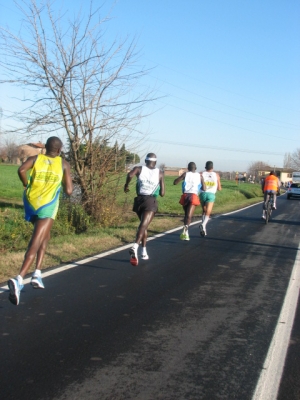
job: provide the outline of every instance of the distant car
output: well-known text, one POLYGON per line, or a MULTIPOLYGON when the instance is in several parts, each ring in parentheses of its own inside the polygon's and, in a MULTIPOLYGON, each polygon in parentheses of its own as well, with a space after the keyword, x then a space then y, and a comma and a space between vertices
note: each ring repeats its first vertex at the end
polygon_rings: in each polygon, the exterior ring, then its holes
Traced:
POLYGON ((287 199, 290 199, 292 197, 300 197, 300 183, 292 183, 290 187, 287 191, 287 199))

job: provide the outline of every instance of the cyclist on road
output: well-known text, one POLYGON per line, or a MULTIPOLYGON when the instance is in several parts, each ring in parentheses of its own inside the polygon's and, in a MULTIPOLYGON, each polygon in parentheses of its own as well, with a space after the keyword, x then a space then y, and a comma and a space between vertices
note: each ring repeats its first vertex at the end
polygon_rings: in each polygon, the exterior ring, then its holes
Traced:
POLYGON ((273 193, 273 210, 276 210, 276 195, 281 193, 280 192, 280 182, 278 177, 276 176, 274 171, 271 171, 269 175, 264 179, 262 181, 262 191, 264 195, 263 210, 262 219, 266 219, 266 205, 269 199, 271 193, 273 193))

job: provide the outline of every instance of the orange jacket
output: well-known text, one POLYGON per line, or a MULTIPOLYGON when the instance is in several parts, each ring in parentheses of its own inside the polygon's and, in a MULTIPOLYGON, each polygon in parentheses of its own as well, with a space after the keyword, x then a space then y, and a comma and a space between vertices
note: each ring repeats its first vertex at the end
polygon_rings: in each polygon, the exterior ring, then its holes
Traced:
POLYGON ((265 178, 264 187, 264 191, 269 191, 274 190, 272 191, 277 191, 279 190, 278 179, 275 175, 270 175, 265 178))

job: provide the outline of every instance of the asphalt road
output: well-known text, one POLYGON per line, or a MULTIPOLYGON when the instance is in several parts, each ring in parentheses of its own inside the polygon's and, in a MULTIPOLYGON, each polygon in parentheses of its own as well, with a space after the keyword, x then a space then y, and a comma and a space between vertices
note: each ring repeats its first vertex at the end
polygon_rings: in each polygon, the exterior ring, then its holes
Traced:
MULTIPOLYGON (((92 258, 85 263, 44 278, 45 290, 34 290, 29 284, 23 289, 19 306, 10 305, 7 291, 0 292, 1 336, 0 392, 3 399, 67 400, 115 400, 136 399, 141 400, 226 399, 251 400, 263 367, 287 290, 299 246, 300 200, 288 200, 281 196, 271 222, 266 226, 261 219, 261 205, 257 205, 233 214, 218 217, 209 222, 205 239, 199 236, 198 222, 190 228, 190 241, 179 241, 180 229, 148 242, 149 261, 141 261, 138 267, 131 267, 127 248, 106 255, 92 258)), ((280 389, 280 400, 294 400, 298 389, 297 377, 293 378, 294 389, 290 391, 294 349, 299 349, 299 309, 291 339, 285 373, 280 389)))

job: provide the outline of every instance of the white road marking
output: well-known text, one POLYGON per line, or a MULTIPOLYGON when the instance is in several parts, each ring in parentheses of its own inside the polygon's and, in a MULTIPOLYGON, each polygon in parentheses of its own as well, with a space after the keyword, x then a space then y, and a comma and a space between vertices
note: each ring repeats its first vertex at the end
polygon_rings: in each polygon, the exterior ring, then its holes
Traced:
MULTIPOLYGON (((297 254, 284 301, 275 331, 265 360, 264 365, 257 384, 252 400, 276 400, 282 375, 291 333, 297 306, 300 284, 300 242, 299 244, 297 254)), ((50 271, 43 272, 43 278, 78 266, 79 265, 105 257, 109 255, 117 253, 126 249, 130 248, 133 244, 128 244, 112 250, 60 267, 54 269, 50 271)), ((181 226, 148 238, 148 241, 164 236, 182 229, 181 226)), ((228 215, 233 214, 254 206, 258 204, 257 203, 241 209, 221 215, 228 215)), ((0 287, 0 293, 8 290, 8 286, 0 287)), ((24 279, 24 284, 29 283, 31 278, 24 279)), ((189 225, 199 224, 198 220, 189 225)))
MULTIPOLYGON (((132 243, 105 252, 88 258, 86 258, 64 266, 58 267, 52 270, 43 272, 42 277, 44 278, 76 267, 80 265, 100 259, 112 254, 114 254, 129 248, 132 247, 132 243)), ((170 233, 172 233, 178 230, 182 229, 182 227, 179 227, 153 236, 147 239, 147 241, 153 240, 160 237, 164 236, 170 233)), ((0 287, 0 293, 5 292, 9 289, 7 285, 6 286, 0 287)), ((32 277, 30 277, 23 280, 24 285, 30 282, 31 278, 32 277)), ((195 222, 190 225, 197 223, 198 222, 195 222)))
POLYGON ((291 275, 288 288, 274 334, 257 384, 252 400, 276 400, 283 371, 285 361, 296 311, 299 293, 300 281, 300 250, 298 249, 293 269, 291 275))

